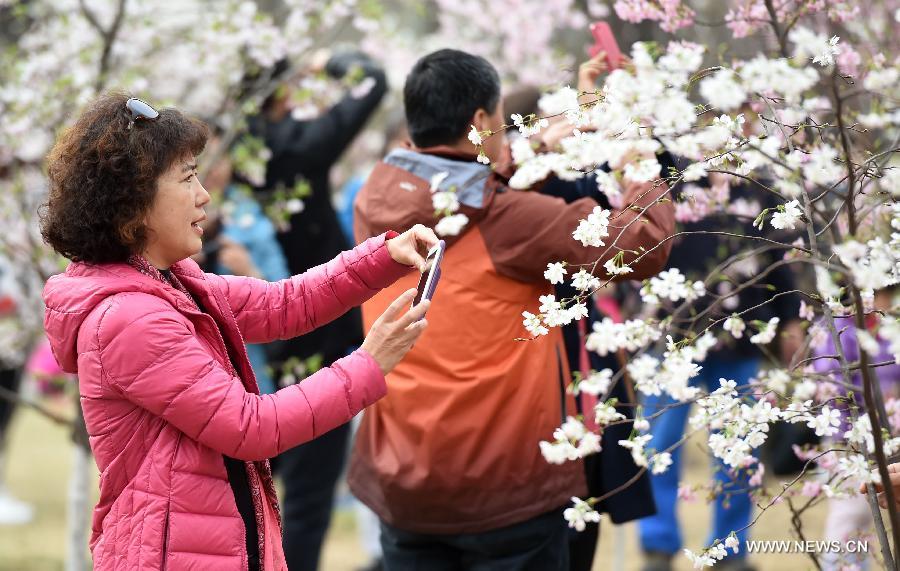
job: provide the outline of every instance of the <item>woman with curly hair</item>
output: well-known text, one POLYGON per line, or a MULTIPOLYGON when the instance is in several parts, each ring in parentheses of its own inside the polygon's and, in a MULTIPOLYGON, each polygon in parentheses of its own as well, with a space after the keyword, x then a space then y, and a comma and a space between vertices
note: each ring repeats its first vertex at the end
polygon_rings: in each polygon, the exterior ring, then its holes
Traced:
POLYGON ((302 335, 342 315, 413 269, 425 267, 421 252, 438 241, 431 231, 419 225, 400 235, 389 231, 301 275, 273 283, 250 278, 204 274, 189 257, 201 250, 205 206, 210 197, 197 179, 196 158, 207 142, 207 127, 172 108, 159 110, 126 94, 112 93, 95 100, 60 138, 48 158, 50 193, 42 218, 42 234, 49 245, 72 261, 65 273, 51 278, 45 286, 45 326, 56 358, 66 371, 78 373, 81 405, 100 475, 100 498, 94 512, 91 546, 95 569, 285 569, 278 504, 267 459, 341 425, 387 393, 384 375, 398 363, 425 329, 426 302, 407 312, 415 290, 401 295, 374 326, 360 349, 298 383, 270 395, 260 395, 244 346, 302 335))

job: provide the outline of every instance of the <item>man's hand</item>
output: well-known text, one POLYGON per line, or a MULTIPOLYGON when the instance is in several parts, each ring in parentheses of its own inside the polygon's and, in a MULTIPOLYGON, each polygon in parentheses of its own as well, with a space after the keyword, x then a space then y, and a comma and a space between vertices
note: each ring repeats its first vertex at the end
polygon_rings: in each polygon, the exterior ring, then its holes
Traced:
POLYGON ((417 224, 405 232, 387 241, 386 245, 391 256, 395 261, 403 265, 416 267, 420 272, 425 270, 425 257, 430 249, 438 243, 438 239, 434 231, 421 224, 417 224))
MULTIPOLYGON (((562 120, 553 122, 537 136, 546 148, 548 150, 552 151, 556 149, 562 139, 572 136, 576 127, 564 118, 562 120)), ((593 130, 591 127, 582 127, 582 132, 593 130)))
MULTIPOLYGON (((900 508, 900 463, 894 463, 887 466, 891 485, 893 489, 898 508, 900 508)), ((881 508, 887 509, 887 500, 884 491, 884 485, 881 483, 875 483, 874 486, 877 493, 878 502, 881 508)), ((866 485, 862 484, 859 489, 859 493, 866 493, 866 485)))

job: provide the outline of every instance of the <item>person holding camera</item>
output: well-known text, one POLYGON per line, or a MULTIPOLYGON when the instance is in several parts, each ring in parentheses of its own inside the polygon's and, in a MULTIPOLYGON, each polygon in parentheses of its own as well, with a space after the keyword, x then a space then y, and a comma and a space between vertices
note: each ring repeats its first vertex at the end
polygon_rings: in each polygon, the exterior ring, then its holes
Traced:
POLYGON ((340 426, 386 394, 385 374, 394 368, 424 331, 427 302, 407 312, 413 291, 402 292, 370 331, 361 348, 295 385, 260 396, 244 345, 300 336, 331 321, 412 270, 425 266, 421 252, 438 242, 432 231, 418 225, 400 235, 388 231, 302 274, 273 283, 257 279, 203 273, 190 257, 201 251, 207 192, 197 179, 196 158, 206 145, 207 127, 172 108, 158 110, 123 93, 109 93, 90 103, 71 128, 64 131, 48 157, 49 196, 40 225, 45 242, 73 262, 44 286, 45 326, 55 357, 65 371, 78 374, 80 399, 91 446, 100 474, 100 497, 94 513, 90 544, 95 569, 192 568, 285 570, 278 503, 267 459, 340 426))

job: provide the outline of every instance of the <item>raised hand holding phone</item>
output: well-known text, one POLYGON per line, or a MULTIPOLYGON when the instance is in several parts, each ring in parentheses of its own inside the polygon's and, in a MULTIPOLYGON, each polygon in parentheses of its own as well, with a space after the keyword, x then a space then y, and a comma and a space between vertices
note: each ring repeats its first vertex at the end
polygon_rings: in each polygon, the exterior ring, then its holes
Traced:
POLYGON ((390 255, 396 262, 417 268, 420 272, 425 270, 425 253, 435 246, 439 241, 433 230, 421 224, 417 224, 408 230, 386 242, 386 246, 390 255))
POLYGON ((623 62, 623 58, 617 42, 608 23, 604 21, 598 21, 591 24, 590 29, 595 43, 588 48, 588 54, 592 59, 602 52, 605 56, 606 62, 609 70, 620 68, 623 62))

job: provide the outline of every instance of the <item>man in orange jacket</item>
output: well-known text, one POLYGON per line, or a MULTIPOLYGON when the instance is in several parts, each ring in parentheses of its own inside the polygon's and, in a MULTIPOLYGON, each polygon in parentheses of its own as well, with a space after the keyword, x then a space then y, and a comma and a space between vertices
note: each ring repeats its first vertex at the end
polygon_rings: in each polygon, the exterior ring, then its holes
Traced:
MULTIPOLYGON (((440 284, 428 316, 430 334, 421 340, 389 377, 389 395, 366 413, 359 430, 349 473, 350 490, 380 517, 386 569, 568 569, 567 532, 562 510, 572 496, 585 494, 584 472, 580 461, 551 466, 542 456, 538 447, 576 408, 566 389, 570 378, 560 330, 525 343, 514 340, 523 336, 522 310, 537 312, 538 298, 553 291, 542 275, 549 262, 588 263, 610 259, 617 249, 586 247, 572 238, 572 232, 599 204, 589 197, 571 202, 534 192, 509 190, 504 178, 476 160, 476 147, 466 138, 469 130, 498 132, 504 118, 497 72, 485 59, 455 50, 442 50, 421 58, 408 76, 403 94, 412 147, 393 151, 378 164, 355 200, 355 235, 359 241, 393 227, 402 230, 417 223, 436 224, 430 181, 439 174, 441 190, 453 187, 469 222, 459 235, 448 237, 440 284)), ((644 279, 662 270, 668 255, 667 244, 635 261, 637 250, 652 248, 675 230, 672 201, 656 201, 668 192, 666 185, 647 183, 628 186, 624 204, 635 203, 639 208, 612 212, 609 241, 625 252, 625 263, 633 263, 630 279, 644 279)), ((402 288, 415 287, 419 275, 411 273, 363 306, 364 323, 367 328, 402 288)), ((483 152, 496 164, 505 151, 502 135, 485 139, 483 152)))

